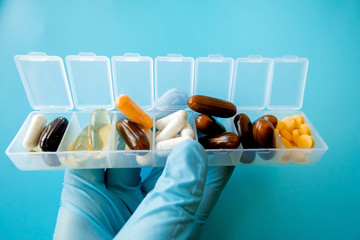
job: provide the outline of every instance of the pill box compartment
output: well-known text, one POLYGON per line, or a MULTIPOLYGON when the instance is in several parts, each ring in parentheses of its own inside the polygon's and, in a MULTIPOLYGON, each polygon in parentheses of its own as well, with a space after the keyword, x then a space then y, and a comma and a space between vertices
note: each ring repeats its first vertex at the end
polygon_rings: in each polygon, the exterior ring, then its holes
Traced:
MULTIPOLYGON (((114 108, 115 95, 127 94, 153 118, 154 126, 157 119, 180 109, 186 109, 189 114, 189 122, 195 130, 194 120, 198 114, 188 109, 184 102, 167 105, 158 104, 168 89, 180 88, 189 96, 196 94, 206 95, 232 101, 237 107, 239 112, 246 113, 252 121, 265 114, 272 114, 279 119, 296 114, 305 116, 306 122, 310 127, 316 146, 311 149, 286 149, 278 137, 276 149, 243 149, 241 144, 238 149, 225 150, 221 149, 207 149, 208 164, 212 166, 230 165, 308 164, 317 162, 327 150, 327 146, 309 120, 301 111, 308 64, 308 59, 289 57, 271 59, 254 56, 234 60, 216 54, 195 59, 174 54, 155 58, 155 78, 153 78, 153 60, 149 57, 143 57, 138 54, 128 54, 112 57, 111 62, 107 57, 97 56, 89 52, 66 57, 66 61, 69 78, 68 82, 62 58, 41 53, 31 53, 27 55, 16 56, 15 60, 31 106, 35 111, 29 115, 6 151, 9 157, 19 169, 28 170, 75 168, 111 168, 153 166, 164 166, 170 151, 156 150, 155 143, 149 151, 126 151, 119 144, 120 138, 116 130, 116 122, 125 116, 114 108), (60 115, 69 119, 69 124, 57 152, 29 152, 21 145, 32 117, 40 112, 48 118, 48 123, 60 115), (89 120, 92 111, 99 108, 108 110, 111 117, 111 131, 104 151, 69 151, 71 144, 89 120), (252 162, 240 161, 254 155, 252 162)), ((232 118, 222 120, 227 130, 236 133, 232 118)), ((195 132, 195 141, 199 137, 195 132)), ((153 144, 155 141, 155 134, 153 134, 153 144)))

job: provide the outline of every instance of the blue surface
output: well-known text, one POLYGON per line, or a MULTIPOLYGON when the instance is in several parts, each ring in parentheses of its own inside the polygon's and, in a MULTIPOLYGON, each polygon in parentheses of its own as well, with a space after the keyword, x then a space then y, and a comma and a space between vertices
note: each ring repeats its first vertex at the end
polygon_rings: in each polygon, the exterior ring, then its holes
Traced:
POLYGON ((3 153, 31 109, 12 57, 17 54, 26 54, 31 51, 41 51, 63 57, 83 51, 91 51, 99 55, 113 56, 129 52, 136 52, 153 57, 174 53, 181 53, 185 56, 197 57, 215 53, 231 57, 244 57, 254 53, 267 57, 276 57, 292 54, 309 58, 310 62, 304 100, 303 110, 330 148, 317 165, 308 166, 257 167, 253 166, 237 167, 206 227, 204 239, 360 239, 360 164, 358 156, 360 152, 359 112, 360 108, 360 5, 359 1, 264 1, 207 1, 203 3, 190 1, 128 1, 124 2, 98 1, 91 5, 86 1, 59 1, 55 4, 45 1, 0 0, 0 102, 1 106, 0 183, 0 239, 50 239, 55 226, 63 178, 63 171, 36 171, 26 172, 18 170, 3 153))

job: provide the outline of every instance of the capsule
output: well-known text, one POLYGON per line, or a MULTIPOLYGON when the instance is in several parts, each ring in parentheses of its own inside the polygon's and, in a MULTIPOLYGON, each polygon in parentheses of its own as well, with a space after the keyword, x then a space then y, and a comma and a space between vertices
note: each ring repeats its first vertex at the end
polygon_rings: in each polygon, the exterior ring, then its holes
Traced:
POLYGON ((153 125, 153 122, 150 116, 143 111, 128 95, 123 94, 117 97, 116 100, 115 104, 118 110, 119 110, 128 118, 132 121, 138 124, 141 128, 145 130, 145 131, 151 129, 153 125))
POLYGON ((30 124, 26 133, 23 141, 23 145, 27 150, 31 150, 35 148, 38 145, 40 137, 42 132, 45 128, 47 119, 44 115, 40 114, 36 114, 36 115, 32 117, 30 124))
POLYGON ((238 135, 234 133, 230 132, 225 132, 227 133, 222 133, 218 135, 214 136, 208 136, 200 137, 199 139, 199 143, 206 149, 236 149, 240 144, 240 139, 238 135))
POLYGON ((180 110, 176 112, 175 112, 156 121, 155 125, 157 129, 161 131, 162 130, 169 124, 170 120, 171 121, 175 118, 182 118, 187 119, 188 117, 188 113, 184 110, 180 110))
POLYGON ((261 119, 264 119, 270 122, 271 122, 274 127, 275 128, 276 128, 278 123, 278 119, 273 115, 267 114, 269 115, 264 115, 256 120, 255 122, 261 119))
POLYGON ((92 150, 97 151, 101 151, 105 150, 110 132, 111 126, 111 120, 109 114, 106 110, 100 109, 94 110, 90 117, 88 129, 88 133, 89 149, 92 150))
POLYGON ((156 137, 156 142, 167 140, 174 137, 180 130, 186 126, 186 120, 188 119, 180 118, 173 118, 165 127, 156 137))
POLYGON ((172 150, 175 146, 184 141, 193 138, 191 138, 187 136, 179 136, 181 137, 170 138, 172 139, 167 139, 167 140, 156 143, 156 147, 155 145, 156 150, 172 150))
POLYGON ((135 123, 127 119, 122 119, 117 122, 117 123, 116 127, 119 134, 131 150, 149 150, 150 148, 150 143, 148 138, 143 130, 135 123))
POLYGON ((253 137, 253 126, 251 122, 249 117, 245 114, 243 113, 239 113, 241 114, 237 114, 234 118, 234 124, 238 134, 240 138, 240 140, 244 149, 255 148, 255 145, 253 137))
POLYGON ((188 98, 187 104, 189 108, 196 112, 203 113, 209 115, 218 117, 227 118, 231 117, 235 115, 237 111, 236 106, 232 103, 228 101, 211 97, 200 95, 195 95, 188 98))
POLYGON ((63 117, 59 117, 55 119, 50 123, 47 126, 43 131, 40 137, 39 144, 40 148, 45 152, 55 152, 60 144, 61 141, 66 129, 68 125, 68 120, 63 117))
POLYGON ((254 123, 253 128, 253 135, 255 143, 258 148, 275 148, 276 144, 275 133, 274 125, 273 127, 272 123, 264 119, 261 119, 254 123))
POLYGON ((197 129, 201 132, 209 136, 214 136, 222 133, 227 131, 226 130, 225 127, 220 123, 216 121, 213 117, 205 114, 200 114, 195 120, 195 124, 197 129))
POLYGON ((187 121, 185 126, 181 131, 181 133, 180 133, 182 137, 188 137, 194 139, 195 135, 194 131, 191 125, 190 125, 187 121))

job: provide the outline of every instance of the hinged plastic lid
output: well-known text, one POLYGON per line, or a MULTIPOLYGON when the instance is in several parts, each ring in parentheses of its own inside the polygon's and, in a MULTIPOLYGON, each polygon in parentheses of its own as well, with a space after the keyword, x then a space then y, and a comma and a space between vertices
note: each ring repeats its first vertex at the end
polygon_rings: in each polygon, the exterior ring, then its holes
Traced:
POLYGON ((66 61, 67 65, 72 92, 75 107, 80 110, 91 110, 99 108, 108 109, 114 109, 114 98, 111 77, 110 62, 108 58, 104 56, 97 56, 92 53, 81 53, 78 55, 71 55, 66 57, 66 61))
POLYGON ((127 53, 122 56, 115 56, 111 58, 114 86, 115 93, 115 97, 122 94, 126 94, 145 110, 153 108, 154 102, 153 75, 153 62, 152 58, 148 57, 141 56, 136 53, 127 53))
POLYGON ((16 55, 14 59, 24 86, 29 102, 32 108, 38 110, 48 110, 52 111, 63 110, 69 110, 73 108, 73 105, 67 80, 63 62, 61 58, 57 56, 48 56, 44 53, 38 53, 32 52, 27 55, 16 55))
POLYGON ((272 110, 275 109, 292 109, 296 110, 301 109, 303 101, 304 92, 305 88, 306 78, 308 67, 308 59, 304 58, 298 58, 295 56, 286 56, 282 58, 277 58, 273 59, 273 74, 269 90, 267 108, 272 110))
POLYGON ((205 95, 226 100, 230 100, 230 89, 232 78, 233 69, 234 61, 232 58, 225 58, 220 55, 210 55, 207 57, 200 57, 196 59, 195 73, 194 90, 194 95, 205 95))
POLYGON ((231 101, 236 105, 239 110, 261 110, 265 108, 266 102, 266 96, 269 85, 269 81, 271 74, 271 67, 272 59, 268 58, 263 58, 257 55, 246 58, 240 58, 236 59, 235 66, 231 97, 231 101))
MULTIPOLYGON (((169 54, 165 57, 160 56, 155 58, 155 103, 165 93, 170 89, 177 88, 183 90, 187 93, 187 97, 191 96, 192 91, 192 87, 194 75, 194 59, 190 57, 184 57, 179 54, 169 54)), ((187 108, 186 103, 180 105, 172 104, 169 106, 157 106, 160 110, 166 110, 180 109, 187 108)))

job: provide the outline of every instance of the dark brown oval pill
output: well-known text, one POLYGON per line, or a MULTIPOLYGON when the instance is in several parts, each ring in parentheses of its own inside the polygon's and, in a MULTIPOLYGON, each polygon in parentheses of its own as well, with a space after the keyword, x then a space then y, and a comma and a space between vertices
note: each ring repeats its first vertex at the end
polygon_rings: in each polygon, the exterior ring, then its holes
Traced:
POLYGON ((253 137, 253 126, 251 122, 249 117, 245 114, 243 113, 239 113, 241 114, 237 114, 234 118, 234 124, 238 134, 240 138, 240 140, 244 149, 252 148, 256 148, 253 137))
POLYGON ((58 117, 46 126, 41 135, 39 141, 39 145, 43 152, 55 152, 60 144, 61 141, 66 129, 68 125, 68 121, 66 118, 62 117, 58 117))
POLYGON ((212 136, 217 135, 226 131, 225 127, 220 123, 216 121, 213 117, 205 114, 200 114, 195 120, 195 124, 197 129, 201 132, 209 136, 212 136))
POLYGON ((200 95, 195 95, 188 98, 187 104, 189 108, 196 112, 203 113, 209 115, 218 117, 227 118, 231 117, 235 115, 237 111, 236 106, 232 103, 228 101, 216 98, 200 95))
POLYGON ((274 127, 271 122, 268 121, 264 119, 259 119, 261 120, 256 121, 253 126, 253 135, 255 143, 258 148, 275 148, 275 131, 274 127))
POLYGON ((236 149, 240 144, 240 139, 237 134, 230 132, 226 132, 228 133, 223 133, 212 137, 210 136, 199 137, 199 143, 206 149, 236 149))
POLYGON ((270 122, 271 122, 275 129, 276 129, 278 120, 274 115, 271 115, 267 114, 269 115, 264 115, 256 120, 255 122, 261 119, 264 119, 270 122))
POLYGON ((148 138, 143 130, 135 123, 127 119, 122 119, 117 122, 117 123, 116 127, 119 134, 131 150, 149 150, 150 148, 150 143, 148 138))

